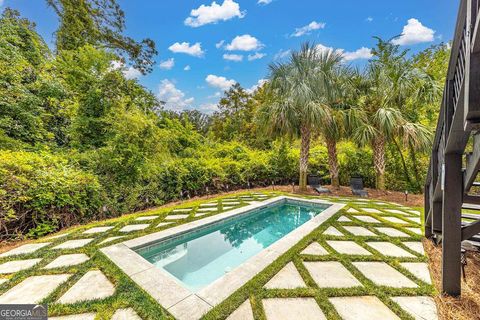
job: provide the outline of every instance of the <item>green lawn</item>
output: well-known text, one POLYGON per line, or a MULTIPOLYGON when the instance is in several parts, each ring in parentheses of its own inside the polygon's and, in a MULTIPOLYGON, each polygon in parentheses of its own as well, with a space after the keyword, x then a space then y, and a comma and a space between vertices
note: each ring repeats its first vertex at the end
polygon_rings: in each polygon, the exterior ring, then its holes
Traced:
MULTIPOLYGON (((340 319, 338 314, 326 298, 335 296, 374 295, 403 319, 413 319, 388 297, 395 296, 433 295, 434 288, 416 278, 398 263, 403 262, 426 262, 427 258, 419 256, 415 258, 393 258, 384 256, 365 244, 365 241, 389 241, 411 253, 416 253, 403 245, 401 239, 389 237, 381 234, 374 229, 374 225, 357 220, 345 210, 355 208, 363 215, 368 215, 376 218, 382 222, 382 226, 390 226, 401 230, 410 236, 409 241, 421 240, 421 236, 407 230, 403 227, 420 227, 413 222, 408 225, 397 225, 383 219, 385 215, 403 218, 405 216, 381 211, 385 209, 409 209, 385 202, 386 206, 372 202, 344 201, 339 198, 330 198, 328 200, 345 202, 347 206, 294 246, 231 296, 204 316, 205 319, 224 319, 247 299, 250 299, 255 319, 266 319, 261 302, 263 298, 276 297, 314 297, 328 319, 340 319), (318 287, 303 264, 302 261, 340 261, 364 286, 360 288, 348 289, 323 289, 318 287), (353 266, 352 261, 384 261, 416 283, 419 287, 412 289, 398 289, 376 285, 366 278, 353 266), (283 289, 267 290, 262 287, 291 260, 294 264, 308 287, 300 289, 287 290, 283 289), (372 256, 352 256, 339 254, 325 243, 330 239, 352 240, 372 253, 372 256), (325 256, 313 256, 299 254, 303 249, 315 240, 330 253, 325 256), (379 235, 372 237, 358 237, 348 233, 342 226, 362 226, 379 235), (340 237, 322 235, 323 231, 330 226, 334 226, 346 236, 340 237), (362 212, 365 207, 379 209, 381 214, 362 212), (353 221, 339 223, 337 219, 342 215, 349 217, 353 221)), ((32 268, 9 275, 4 276, 8 281, 0 285, 0 295, 28 277, 36 275, 69 273, 74 275, 60 286, 42 302, 48 303, 50 316, 95 312, 98 319, 109 319, 117 309, 130 307, 134 309, 142 319, 168 319, 172 317, 100 252, 99 248, 161 230, 176 225, 196 220, 195 213, 200 204, 219 200, 217 207, 218 211, 201 217, 217 214, 224 211, 221 199, 234 197, 241 202, 237 207, 248 205, 238 196, 251 194, 246 192, 197 201, 187 201, 175 207, 162 208, 123 216, 119 218, 97 222, 63 231, 67 236, 52 240, 52 244, 33 253, 19 256, 0 258, 0 264, 13 260, 32 258, 42 258, 39 264, 32 268), (66 305, 54 302, 88 271, 100 269, 116 287, 115 294, 107 299, 66 305), (77 266, 46 270, 41 268, 60 255, 70 253, 86 253, 91 259, 77 266), (175 208, 193 208, 188 218, 160 228, 155 227, 175 208), (94 241, 82 248, 52 251, 52 247, 67 240, 96 237, 94 241), (118 232, 123 226, 136 223, 150 223, 147 229, 126 234, 118 232), (86 235, 81 232, 96 226, 115 226, 110 230, 100 234, 86 235), (136 217, 158 215, 154 221, 136 221, 136 217), (100 245, 100 241, 113 236, 124 236, 123 238, 100 245)), ((281 194, 278 192, 262 192, 269 198, 281 194)), ((251 195, 255 200, 262 201, 255 193, 251 195)), ((47 242, 45 237, 34 242, 47 242)))

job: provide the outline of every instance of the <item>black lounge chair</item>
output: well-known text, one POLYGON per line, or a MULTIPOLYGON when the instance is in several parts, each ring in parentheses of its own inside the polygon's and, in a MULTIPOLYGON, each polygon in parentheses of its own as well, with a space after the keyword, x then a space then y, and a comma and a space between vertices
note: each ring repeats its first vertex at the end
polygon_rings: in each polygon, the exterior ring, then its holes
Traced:
POLYGON ((364 191, 363 180, 363 179, 359 177, 352 177, 350 181, 351 191, 352 189, 352 194, 355 195, 362 197, 368 197, 368 193, 365 189, 364 191))
POLYGON ((315 175, 310 175, 306 178, 308 178, 308 184, 316 191, 321 194, 328 193, 330 193, 330 190, 321 186, 320 181, 320 177, 319 177, 315 175))

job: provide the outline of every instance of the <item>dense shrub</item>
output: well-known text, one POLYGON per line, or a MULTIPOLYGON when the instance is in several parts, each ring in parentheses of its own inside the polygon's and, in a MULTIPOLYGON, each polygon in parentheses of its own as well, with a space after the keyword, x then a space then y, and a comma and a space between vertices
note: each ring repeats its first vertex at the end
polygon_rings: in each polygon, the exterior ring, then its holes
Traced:
POLYGON ((1 151, 0 156, 0 220, 2 224, 2 236, 11 237, 15 234, 27 233, 32 236, 39 236, 53 231, 61 227, 99 217, 102 200, 102 189, 97 178, 93 175, 71 166, 64 158, 44 152, 31 153, 25 152, 1 151))

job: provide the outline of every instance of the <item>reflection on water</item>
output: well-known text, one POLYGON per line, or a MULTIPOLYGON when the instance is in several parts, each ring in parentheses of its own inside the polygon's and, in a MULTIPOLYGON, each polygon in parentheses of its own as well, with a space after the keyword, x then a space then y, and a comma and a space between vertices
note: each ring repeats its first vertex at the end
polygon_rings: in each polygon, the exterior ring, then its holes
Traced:
POLYGON ((153 264, 166 270, 186 285, 189 289, 196 291, 209 284, 267 247, 324 210, 327 206, 314 206, 283 203, 278 205, 268 208, 244 218, 235 219, 227 223, 210 228, 198 233, 193 233, 188 237, 166 244, 160 244, 156 247, 145 252, 138 252, 153 264))

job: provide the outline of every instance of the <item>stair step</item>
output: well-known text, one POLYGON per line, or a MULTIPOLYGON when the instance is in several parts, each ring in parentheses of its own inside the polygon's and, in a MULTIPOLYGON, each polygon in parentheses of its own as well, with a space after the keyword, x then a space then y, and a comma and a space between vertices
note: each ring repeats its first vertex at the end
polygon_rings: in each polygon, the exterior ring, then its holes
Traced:
POLYGON ((476 210, 480 210, 480 205, 467 203, 465 203, 462 205, 462 209, 476 210))

